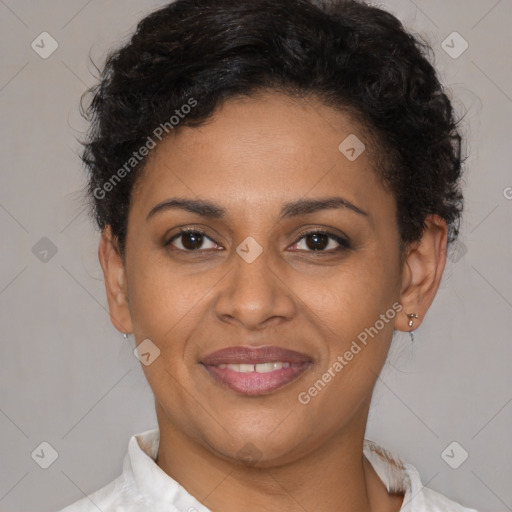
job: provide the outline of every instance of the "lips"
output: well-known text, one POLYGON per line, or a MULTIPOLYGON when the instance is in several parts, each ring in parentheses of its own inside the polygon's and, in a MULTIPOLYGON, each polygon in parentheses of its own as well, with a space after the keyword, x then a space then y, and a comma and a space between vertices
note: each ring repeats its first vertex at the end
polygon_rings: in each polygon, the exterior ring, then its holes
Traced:
POLYGON ((219 350, 206 356, 201 362, 213 380, 239 393, 247 395, 262 395, 270 393, 298 379, 312 363, 312 359, 305 354, 275 346, 253 347, 236 346, 219 350))

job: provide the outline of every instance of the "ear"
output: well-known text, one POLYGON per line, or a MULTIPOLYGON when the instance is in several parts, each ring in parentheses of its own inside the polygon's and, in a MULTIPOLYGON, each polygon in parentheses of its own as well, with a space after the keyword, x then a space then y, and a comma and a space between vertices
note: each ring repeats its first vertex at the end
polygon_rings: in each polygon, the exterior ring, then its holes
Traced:
POLYGON ((107 226, 103 231, 100 241, 98 252, 99 259, 103 272, 111 321, 115 328, 123 333, 130 333, 133 331, 128 299, 125 268, 123 259, 119 252, 117 240, 112 234, 111 227, 107 226))
POLYGON ((447 226, 445 220, 436 215, 429 215, 425 220, 426 227, 420 240, 411 244, 407 249, 402 272, 402 286, 400 294, 400 302, 403 307, 395 322, 395 328, 402 331, 411 331, 416 329, 422 322, 436 294, 440 284, 446 261, 447 241, 447 226), (406 314, 416 314, 419 318, 412 318, 413 325, 409 326, 409 319, 406 314))

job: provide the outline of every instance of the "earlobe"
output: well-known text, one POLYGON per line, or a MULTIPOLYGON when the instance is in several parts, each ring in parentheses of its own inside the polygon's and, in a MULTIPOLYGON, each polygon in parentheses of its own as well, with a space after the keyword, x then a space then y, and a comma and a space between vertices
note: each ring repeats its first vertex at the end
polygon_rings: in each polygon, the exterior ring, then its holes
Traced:
POLYGON ((417 328, 421 323, 434 299, 440 284, 446 261, 447 237, 447 226, 445 220, 436 215, 429 215, 425 220, 425 228, 420 240, 412 244, 408 247, 406 256, 404 260, 402 278, 402 285, 400 299, 403 308, 395 323, 395 329, 409 332, 417 328))
POLYGON ((102 234, 98 250, 98 256, 103 272, 111 321, 115 328, 124 333, 129 333, 133 331, 128 299, 125 264, 122 257, 119 252, 117 242, 112 233, 110 226, 106 226, 102 234))

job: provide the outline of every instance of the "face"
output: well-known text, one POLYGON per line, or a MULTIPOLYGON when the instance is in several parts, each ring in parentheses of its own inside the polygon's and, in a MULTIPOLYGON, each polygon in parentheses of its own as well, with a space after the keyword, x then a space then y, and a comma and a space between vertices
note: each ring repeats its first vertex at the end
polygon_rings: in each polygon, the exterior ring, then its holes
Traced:
POLYGON ((143 369, 155 396, 160 421, 226 459, 244 458, 247 446, 258 453, 262 465, 270 465, 298 459, 341 433, 356 429, 363 432, 372 389, 385 360, 399 313, 404 271, 399 252, 399 238, 394 197, 383 187, 373 169, 371 142, 357 123, 313 99, 298 101, 276 93, 266 93, 260 97, 229 100, 206 124, 197 128, 183 127, 155 148, 134 191, 129 213, 124 278, 128 301, 124 314, 118 305, 119 327, 128 332, 133 331, 137 344, 148 338, 161 353, 143 369), (349 160, 337 147, 351 134, 355 134, 367 147, 355 160, 349 160))

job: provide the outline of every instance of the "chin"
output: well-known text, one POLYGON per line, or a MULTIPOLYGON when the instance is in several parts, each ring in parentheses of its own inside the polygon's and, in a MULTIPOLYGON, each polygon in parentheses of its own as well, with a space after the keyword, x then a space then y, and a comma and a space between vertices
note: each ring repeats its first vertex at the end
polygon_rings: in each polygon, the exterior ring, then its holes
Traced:
MULTIPOLYGON (((305 432, 303 428, 290 431, 290 424, 285 425, 287 430, 279 430, 279 422, 275 421, 268 425, 262 424, 257 425, 245 421, 241 424, 231 424, 229 431, 233 436, 224 431, 224 435, 220 437, 217 432, 210 431, 207 440, 208 447, 226 460, 235 461, 242 465, 250 467, 266 468, 273 467, 291 462, 301 457, 306 452, 311 440, 311 435, 305 432)), ((294 422, 295 426, 301 422, 294 422)))

